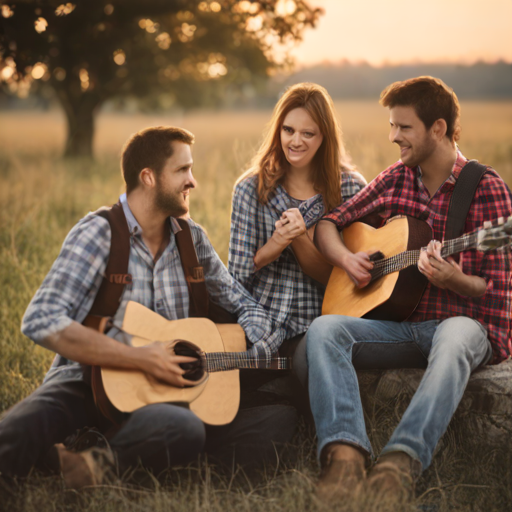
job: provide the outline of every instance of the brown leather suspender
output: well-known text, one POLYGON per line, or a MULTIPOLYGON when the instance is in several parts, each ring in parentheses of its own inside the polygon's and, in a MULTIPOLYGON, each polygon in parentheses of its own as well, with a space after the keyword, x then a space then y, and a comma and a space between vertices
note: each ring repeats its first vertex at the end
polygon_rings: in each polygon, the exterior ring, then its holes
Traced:
POLYGON ((102 332, 106 331, 108 319, 114 316, 120 304, 125 285, 132 282, 132 277, 128 272, 130 245, 130 233, 122 205, 118 202, 109 209, 105 207, 94 213, 103 217, 109 222, 111 230, 111 237, 110 252, 104 277, 89 313, 82 324, 102 332))
POLYGON ((189 291, 189 317, 208 317, 209 307, 209 297, 205 281, 204 271, 198 260, 189 224, 185 219, 177 219, 181 229, 175 236, 176 242, 189 291))
MULTIPOLYGON (((110 253, 104 277, 90 311, 83 324, 103 332, 108 327, 107 321, 114 316, 119 306, 125 285, 132 282, 132 277, 128 272, 130 248, 130 233, 121 203, 117 203, 111 209, 105 208, 98 210, 95 214, 103 217, 109 222, 111 229, 111 240, 110 253)), ((189 224, 185 219, 177 219, 181 229, 175 236, 189 291, 189 317, 207 317, 210 309, 209 297, 205 282, 203 268, 199 263, 195 249, 189 224)), ((224 318, 224 323, 233 322, 233 317, 229 320, 224 318)))

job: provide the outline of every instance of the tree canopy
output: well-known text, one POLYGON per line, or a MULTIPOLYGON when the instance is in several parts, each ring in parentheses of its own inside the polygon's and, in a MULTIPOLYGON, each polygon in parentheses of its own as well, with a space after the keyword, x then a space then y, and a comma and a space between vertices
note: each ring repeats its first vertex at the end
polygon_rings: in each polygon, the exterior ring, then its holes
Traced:
POLYGON ((171 106, 174 102, 184 107, 197 106, 228 95, 236 95, 248 90, 282 65, 274 50, 275 42, 290 43, 300 40, 305 29, 314 26, 321 12, 304 0, 77 0, 65 3, 60 0, 20 0, 15 2, 2 0, 1 4, 0 61, 0 80, 4 89, 24 97, 35 84, 42 82, 52 87, 65 112, 68 125, 66 155, 91 155, 95 113, 108 98, 133 96, 155 105, 171 106))

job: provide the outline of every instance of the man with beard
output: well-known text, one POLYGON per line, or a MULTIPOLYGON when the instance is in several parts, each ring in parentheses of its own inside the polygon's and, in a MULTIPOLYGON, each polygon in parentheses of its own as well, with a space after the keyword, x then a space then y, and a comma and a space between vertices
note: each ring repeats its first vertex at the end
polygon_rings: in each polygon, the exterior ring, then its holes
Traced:
MULTIPOLYGON (((419 77, 390 85, 381 93, 381 104, 390 109, 390 141, 400 147, 400 160, 379 175, 357 195, 325 216, 318 224, 314 241, 329 263, 344 269, 358 289, 369 285, 373 263, 368 252, 351 253, 344 245, 338 234, 344 227, 364 217, 373 219, 374 227, 380 227, 393 216, 408 216, 427 221, 432 229, 434 239, 421 254, 417 268, 429 279, 425 291, 413 314, 404 322, 377 320, 336 315, 327 315, 314 320, 307 334, 307 350, 310 398, 318 436, 318 451, 322 469, 317 491, 325 498, 338 498, 358 490, 368 475, 366 489, 388 499, 400 499, 412 496, 414 480, 430 465, 433 453, 459 403, 472 371, 488 362, 499 363, 510 356, 510 325, 511 291, 509 254, 503 250, 483 254, 475 250, 462 252, 458 259, 441 257, 439 240, 444 240, 449 206, 454 187, 468 162, 456 145, 459 134, 459 105, 456 95, 440 80, 430 77, 419 77), (411 354, 411 349, 422 358, 426 371, 408 408, 373 468, 366 473, 371 461, 372 449, 366 431, 355 368, 359 366, 378 368, 400 367, 410 365, 405 353, 411 354)), ((494 170, 488 167, 484 171, 465 220, 464 232, 471 232, 486 223, 512 214, 511 198, 504 182, 494 170)))
MULTIPOLYGON (((115 340, 124 336, 115 326, 104 334, 81 325, 89 312, 102 282, 110 252, 112 233, 108 220, 97 214, 88 214, 69 232, 58 257, 30 304, 23 319, 22 331, 35 342, 58 354, 41 387, 6 413, 0 424, 0 476, 5 477, 25 477, 34 468, 62 474, 67 485, 74 488, 101 483, 106 468, 116 462, 119 473, 123 474, 140 464, 157 475, 171 467, 192 462, 205 448, 212 451, 235 443, 238 451, 251 446, 251 454, 264 457, 275 452, 273 443, 285 441, 294 430, 296 412, 293 407, 279 406, 261 411, 255 417, 242 410, 229 426, 208 428, 189 409, 168 403, 147 405, 126 416, 119 429, 109 439, 110 449, 94 447, 81 451, 67 449, 62 443, 78 429, 87 426, 104 433, 112 427, 95 405, 86 367, 92 366, 139 370, 158 380, 180 387, 189 384, 180 365, 194 359, 177 355, 158 342, 141 347, 133 347, 115 340)), ((121 325, 128 300, 138 302, 170 320, 185 318, 189 313, 190 297, 175 238, 180 228, 176 218, 188 214, 189 193, 197 185, 192 173, 192 133, 179 128, 156 126, 133 135, 124 148, 121 165, 127 192, 120 197, 120 203, 130 234, 128 271, 132 278, 125 288, 113 320, 113 325, 121 325)), ((229 274, 200 226, 188 220, 199 261, 204 270, 205 282, 211 301, 236 316, 250 343, 249 353, 261 361, 267 359, 276 351, 281 341, 273 332, 273 327, 266 313, 229 274)))

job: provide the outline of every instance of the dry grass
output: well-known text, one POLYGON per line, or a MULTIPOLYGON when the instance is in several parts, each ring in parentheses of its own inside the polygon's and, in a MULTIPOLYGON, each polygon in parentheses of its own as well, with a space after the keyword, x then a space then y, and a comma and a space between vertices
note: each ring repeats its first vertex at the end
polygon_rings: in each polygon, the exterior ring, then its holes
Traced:
MULTIPOLYGON (((31 392, 40 382, 53 356, 49 352, 33 344, 20 334, 19 327, 24 310, 52 263, 68 230, 86 212, 115 201, 122 189, 118 163, 121 146, 131 133, 149 125, 176 124, 189 129, 196 134, 195 174, 200 186, 191 199, 191 216, 206 228, 221 257, 226 261, 229 234, 230 204, 233 183, 256 149, 270 111, 253 112, 206 112, 177 117, 105 114, 99 117, 95 142, 96 162, 67 162, 59 159, 65 136, 63 117, 57 113, 0 113, 0 324, 0 411, 4 410, 31 392)), ((154 481, 152 489, 96 489, 78 495, 60 490, 58 481, 34 480, 17 497, 14 509, 43 512, 53 510, 194 510, 223 511, 232 509, 249 510, 324 510, 313 498, 311 492, 317 469, 313 454, 314 440, 303 432, 297 439, 295 449, 304 455, 296 463, 284 462, 276 473, 270 467, 259 478, 238 476, 234 479, 219 475, 208 465, 194 472, 179 471, 180 482, 164 486, 154 481)), ((510 454, 458 453, 455 430, 451 429, 443 440, 443 448, 420 483, 419 492, 425 510, 508 510, 511 504, 510 454)), ((463 103, 463 130, 460 147, 466 155, 494 166, 512 186, 512 103, 463 103)), ((342 102, 337 104, 348 150, 360 170, 370 179, 397 159, 397 150, 387 141, 388 129, 387 111, 374 102, 342 102)), ((388 415, 373 411, 368 424, 377 447, 383 443, 393 425, 386 423, 388 415)), ((363 500, 358 507, 368 511, 371 505, 363 500)), ((353 510, 357 507, 340 504, 338 509, 353 510)))

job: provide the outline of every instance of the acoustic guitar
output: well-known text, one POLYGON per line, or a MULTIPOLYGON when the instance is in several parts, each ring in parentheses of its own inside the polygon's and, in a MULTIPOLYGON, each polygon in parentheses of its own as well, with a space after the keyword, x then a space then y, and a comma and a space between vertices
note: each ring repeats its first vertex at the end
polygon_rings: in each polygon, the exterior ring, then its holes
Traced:
MULTIPOLYGON (((149 404, 164 402, 180 403, 187 406, 204 422, 211 425, 222 425, 231 422, 237 413, 240 400, 239 368, 258 368, 258 362, 247 354, 244 330, 237 324, 216 324, 205 318, 192 318, 170 321, 140 304, 130 300, 127 306, 121 330, 132 335, 131 344, 136 347, 159 341, 169 345, 176 354, 196 357, 196 363, 181 363, 182 368, 186 370, 185 378, 195 381, 195 386, 180 388, 171 386, 148 375, 141 371, 101 368, 101 381, 93 372, 93 388, 97 405, 104 414, 117 423, 120 412, 130 412, 149 404)), ((289 369, 291 365, 289 358, 275 357, 269 361, 268 369, 289 369)))
MULTIPOLYGON (((372 253, 370 258, 374 264, 369 285, 361 289, 356 287, 343 269, 334 267, 326 289, 322 309, 322 315, 333 314, 385 320, 404 321, 410 316, 417 306, 428 282, 427 278, 419 272, 417 265, 422 248, 426 247, 432 238, 431 228, 426 222, 410 217, 395 217, 378 230, 364 223, 357 222, 342 231, 343 240, 348 249, 355 253, 367 250, 372 253)), ((507 221, 500 219, 496 225, 482 227, 472 233, 443 242, 441 252, 442 258, 471 249, 486 251, 510 245, 512 232, 512 216, 507 221)))

